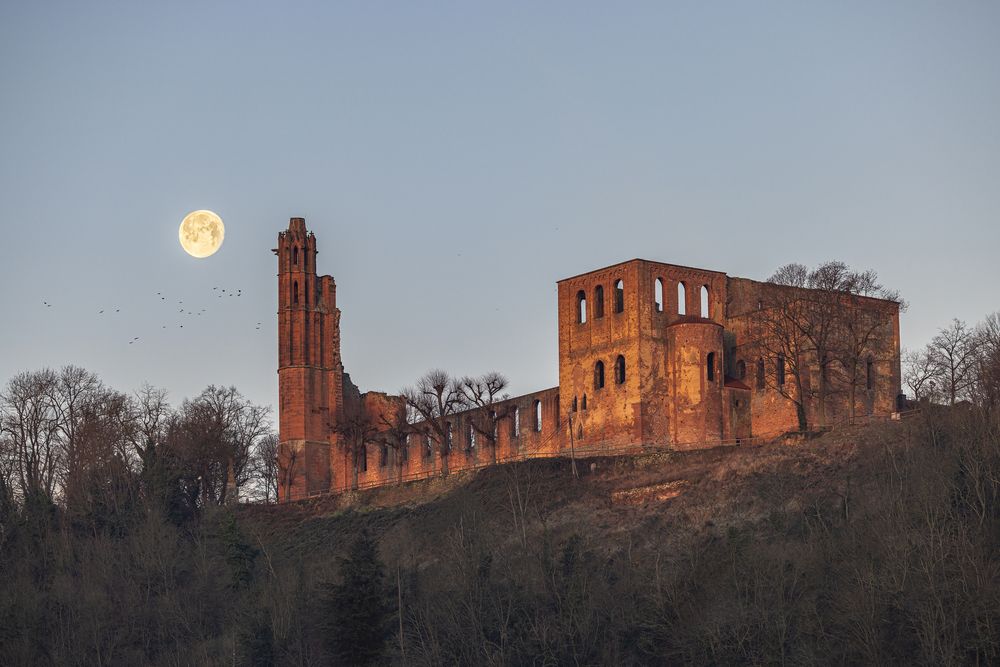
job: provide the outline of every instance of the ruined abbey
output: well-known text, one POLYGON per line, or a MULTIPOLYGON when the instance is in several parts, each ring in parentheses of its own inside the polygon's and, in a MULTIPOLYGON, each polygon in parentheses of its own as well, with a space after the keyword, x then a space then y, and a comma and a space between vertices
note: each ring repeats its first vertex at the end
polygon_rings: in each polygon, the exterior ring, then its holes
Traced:
MULTIPOLYGON (((559 385, 500 402, 491 408, 505 416, 494 428, 495 452, 488 453, 476 443, 475 412, 456 413, 449 423, 449 468, 454 470, 521 455, 566 457, 572 449, 610 453, 646 446, 691 449, 738 443, 798 430, 805 419, 821 427, 858 415, 888 415, 896 410, 900 390, 899 303, 867 297, 835 298, 831 307, 857 314, 843 319, 854 338, 855 354, 850 360, 821 357, 801 341, 809 332, 787 332, 788 339, 777 345, 771 340, 785 332, 779 319, 809 297, 808 290, 729 276, 723 272, 634 259, 558 281, 559 385), (838 381, 829 377, 836 365, 838 381)), ((378 392, 360 393, 344 369, 340 351, 340 316, 333 277, 316 273, 317 240, 302 218, 292 218, 274 251, 278 259, 279 492, 283 501, 347 490, 359 481, 364 488, 441 473, 441 454, 417 423, 392 447, 365 438, 360 452, 345 445, 345 422, 363 419, 376 431, 403 418, 405 406, 401 398, 378 392)))

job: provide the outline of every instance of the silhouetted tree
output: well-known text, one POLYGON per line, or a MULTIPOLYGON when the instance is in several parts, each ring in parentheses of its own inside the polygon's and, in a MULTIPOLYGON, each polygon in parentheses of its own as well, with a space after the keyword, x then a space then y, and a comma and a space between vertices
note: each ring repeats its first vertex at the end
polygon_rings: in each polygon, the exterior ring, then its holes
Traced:
POLYGON ((390 624, 392 612, 389 593, 384 582, 383 566, 378 554, 377 544, 367 530, 363 530, 351 546, 347 555, 340 562, 340 582, 328 585, 322 603, 326 626, 326 638, 329 652, 340 664, 365 665, 374 663, 383 655, 386 642, 391 632, 390 624))

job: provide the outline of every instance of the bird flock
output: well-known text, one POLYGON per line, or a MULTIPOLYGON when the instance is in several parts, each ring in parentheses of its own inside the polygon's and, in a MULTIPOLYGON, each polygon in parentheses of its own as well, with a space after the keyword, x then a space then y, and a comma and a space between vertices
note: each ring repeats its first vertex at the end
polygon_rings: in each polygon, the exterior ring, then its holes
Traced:
MULTIPOLYGON (((208 306, 197 307, 190 304, 186 305, 183 299, 178 299, 170 321, 160 324, 161 331, 173 328, 180 329, 185 329, 185 322, 190 326, 200 318, 208 315, 212 312, 208 306), (192 317, 194 321, 186 319, 192 317)), ((233 289, 214 286, 212 290, 217 299, 241 299, 243 292, 241 288, 233 289)), ((106 306, 95 311, 95 317, 103 317, 118 313, 122 310, 120 304, 113 307, 106 306)), ((167 306, 168 298, 163 292, 155 292, 155 299, 167 306)), ((141 336, 134 336, 126 341, 129 346, 137 344, 142 340, 141 336)), ((47 309, 53 308, 54 304, 46 300, 42 300, 42 306, 47 309)), ((260 331, 263 323, 258 321, 255 325, 255 331, 260 331)))

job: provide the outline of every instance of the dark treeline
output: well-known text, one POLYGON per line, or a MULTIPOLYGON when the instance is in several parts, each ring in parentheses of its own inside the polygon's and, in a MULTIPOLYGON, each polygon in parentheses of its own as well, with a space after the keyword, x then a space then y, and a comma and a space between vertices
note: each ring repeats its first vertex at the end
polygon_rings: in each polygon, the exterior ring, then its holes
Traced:
MULTIPOLYGON (((762 476, 754 482, 770 500, 765 520, 744 523, 714 516, 728 528, 671 523, 657 513, 627 532, 600 524, 556 525, 545 493, 531 489, 548 464, 536 462, 492 470, 494 482, 429 520, 398 510, 340 513, 326 526, 292 528, 275 518, 281 507, 260 518, 253 507, 210 506, 185 516, 145 504, 108 507, 98 502, 71 510, 55 505, 45 514, 4 506, 0 601, 0 644, 3 664, 421 664, 796 664, 807 663, 986 664, 1000 660, 1000 584, 996 555, 1000 542, 1000 423, 996 414, 975 409, 933 407, 910 423, 906 443, 886 441, 861 455, 847 485, 802 498, 800 480, 762 476), (419 553, 399 547, 399 522, 410 520, 409 530, 428 532, 419 553), (79 519, 97 512, 104 520, 79 519)), ((559 485, 569 478, 560 467, 559 485)))

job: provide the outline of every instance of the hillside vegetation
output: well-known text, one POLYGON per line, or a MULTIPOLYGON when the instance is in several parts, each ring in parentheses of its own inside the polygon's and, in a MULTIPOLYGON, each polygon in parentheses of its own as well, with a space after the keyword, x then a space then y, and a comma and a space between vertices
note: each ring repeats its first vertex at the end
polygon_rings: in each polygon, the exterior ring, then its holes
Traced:
POLYGON ((6 519, 2 557, 5 582, 0 593, 0 639, 6 664, 321 664, 368 661, 407 664, 785 664, 838 663, 981 664, 1000 660, 1000 420, 976 408, 931 408, 906 420, 843 428, 800 443, 583 460, 575 480, 568 460, 538 460, 340 498, 289 505, 207 509, 197 517, 173 521, 155 507, 101 508, 120 519, 100 522, 55 509, 6 519))

